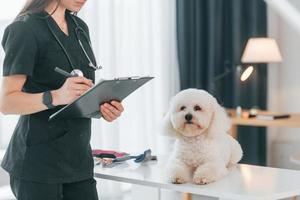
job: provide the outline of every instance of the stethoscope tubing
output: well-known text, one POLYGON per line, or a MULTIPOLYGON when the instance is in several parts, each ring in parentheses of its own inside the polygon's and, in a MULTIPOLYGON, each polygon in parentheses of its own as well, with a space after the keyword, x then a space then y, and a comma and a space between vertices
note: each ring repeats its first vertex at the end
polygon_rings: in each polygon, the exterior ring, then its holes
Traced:
POLYGON ((84 35, 88 42, 89 46, 89 47, 91 50, 91 52, 94 58, 95 58, 94 52, 90 41, 89 41, 87 36, 86 35, 85 31, 80 27, 79 26, 75 28, 75 32, 78 42, 81 47, 81 48, 89 62, 89 66, 95 69, 95 70, 100 69, 102 69, 102 66, 95 67, 97 66, 97 63, 95 59, 95 65, 93 64, 91 59, 88 55, 88 54, 85 49, 79 37, 79 33, 77 32, 81 31, 83 35, 84 35))
MULTIPOLYGON (((75 34, 79 44, 81 48, 89 62, 88 66, 94 69, 95 70, 102 69, 102 66, 97 66, 96 58, 95 57, 91 43, 85 31, 81 28, 76 20, 72 15, 71 17, 76 26, 75 30, 75 34), (95 61, 95 64, 94 64, 86 51, 79 37, 80 32, 83 34, 90 48, 95 61)), ((55 34, 48 21, 45 17, 48 28, 63 51, 73 71, 76 70, 75 66, 72 61, 66 49, 56 34, 55 34)))

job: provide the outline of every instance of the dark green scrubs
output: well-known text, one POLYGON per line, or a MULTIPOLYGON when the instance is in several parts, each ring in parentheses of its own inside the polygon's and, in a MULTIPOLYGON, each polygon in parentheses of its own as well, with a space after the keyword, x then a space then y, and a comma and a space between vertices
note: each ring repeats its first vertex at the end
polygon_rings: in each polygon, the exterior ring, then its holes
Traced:
MULTIPOLYGON (((24 181, 28 181, 51 184, 77 182, 93 178, 93 161, 90 144, 91 130, 91 120, 82 118, 62 120, 58 121, 48 122, 49 116, 61 108, 58 107, 54 109, 50 109, 33 114, 21 116, 16 127, 1 165, 11 176, 24 181)), ((45 12, 41 12, 20 17, 7 27, 4 34, 2 42, 3 47, 6 54, 3 67, 3 75, 8 76, 18 74, 26 75, 27 79, 23 87, 23 91, 27 93, 39 93, 60 88, 64 83, 67 78, 54 71, 54 67, 59 67, 71 73, 72 69, 66 57, 58 43, 48 28, 46 21, 48 21, 51 28, 63 44, 69 54, 71 59, 75 66, 83 72, 85 77, 94 81, 95 77, 94 69, 88 66, 88 60, 84 54, 76 38, 75 31, 76 26, 71 18, 71 14, 66 11, 66 17, 69 33, 69 37, 62 31, 51 17, 43 18, 48 14, 45 12)), ((88 33, 88 27, 81 19, 75 16, 80 26, 88 33)), ((90 57, 94 59, 92 55, 91 50, 87 45, 87 41, 83 37, 82 41, 90 57)))

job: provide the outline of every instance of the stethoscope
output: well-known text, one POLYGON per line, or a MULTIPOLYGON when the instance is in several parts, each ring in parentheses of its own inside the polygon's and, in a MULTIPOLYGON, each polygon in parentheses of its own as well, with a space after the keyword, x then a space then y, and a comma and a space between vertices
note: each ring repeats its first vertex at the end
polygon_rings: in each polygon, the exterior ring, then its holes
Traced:
MULTIPOLYGON (((101 65, 97 65, 97 63, 93 50, 91 43, 87 34, 79 25, 77 21, 74 16, 70 15, 72 20, 75 24, 76 25, 75 32, 76 37, 81 48, 89 62, 88 66, 96 70, 102 69, 102 67, 101 65), (93 62, 83 45, 82 41, 80 39, 80 34, 82 34, 86 40, 90 48, 95 61, 93 62)), ((76 76, 83 76, 83 72, 81 70, 77 69, 75 69, 75 66, 72 61, 69 54, 64 46, 49 24, 48 20, 45 21, 47 21, 47 25, 51 33, 54 37, 60 46, 64 53, 72 69, 71 75, 76 76)))

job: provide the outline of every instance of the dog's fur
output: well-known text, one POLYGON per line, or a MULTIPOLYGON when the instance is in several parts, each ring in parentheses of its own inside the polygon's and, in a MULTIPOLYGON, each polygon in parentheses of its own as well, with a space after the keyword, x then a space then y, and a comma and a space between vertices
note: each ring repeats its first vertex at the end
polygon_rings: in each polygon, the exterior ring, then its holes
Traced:
POLYGON ((192 181, 197 184, 205 184, 216 181, 228 174, 230 168, 239 162, 243 153, 239 143, 228 134, 231 123, 224 109, 219 105, 214 97, 204 90, 192 89, 188 89, 180 92, 172 98, 169 109, 164 118, 163 125, 163 133, 176 138, 175 146, 167 166, 167 175, 170 182, 175 183, 184 183, 192 181), (188 120, 192 114, 192 118, 189 122, 188 120))

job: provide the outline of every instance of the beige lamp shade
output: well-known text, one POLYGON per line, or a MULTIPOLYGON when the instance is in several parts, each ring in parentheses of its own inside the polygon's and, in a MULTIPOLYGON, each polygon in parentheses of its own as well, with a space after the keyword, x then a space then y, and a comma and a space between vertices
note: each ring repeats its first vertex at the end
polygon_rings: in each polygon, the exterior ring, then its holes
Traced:
POLYGON ((282 57, 275 39, 271 38, 250 38, 247 42, 246 46, 241 59, 242 63, 261 63, 278 62, 282 61, 282 57))

